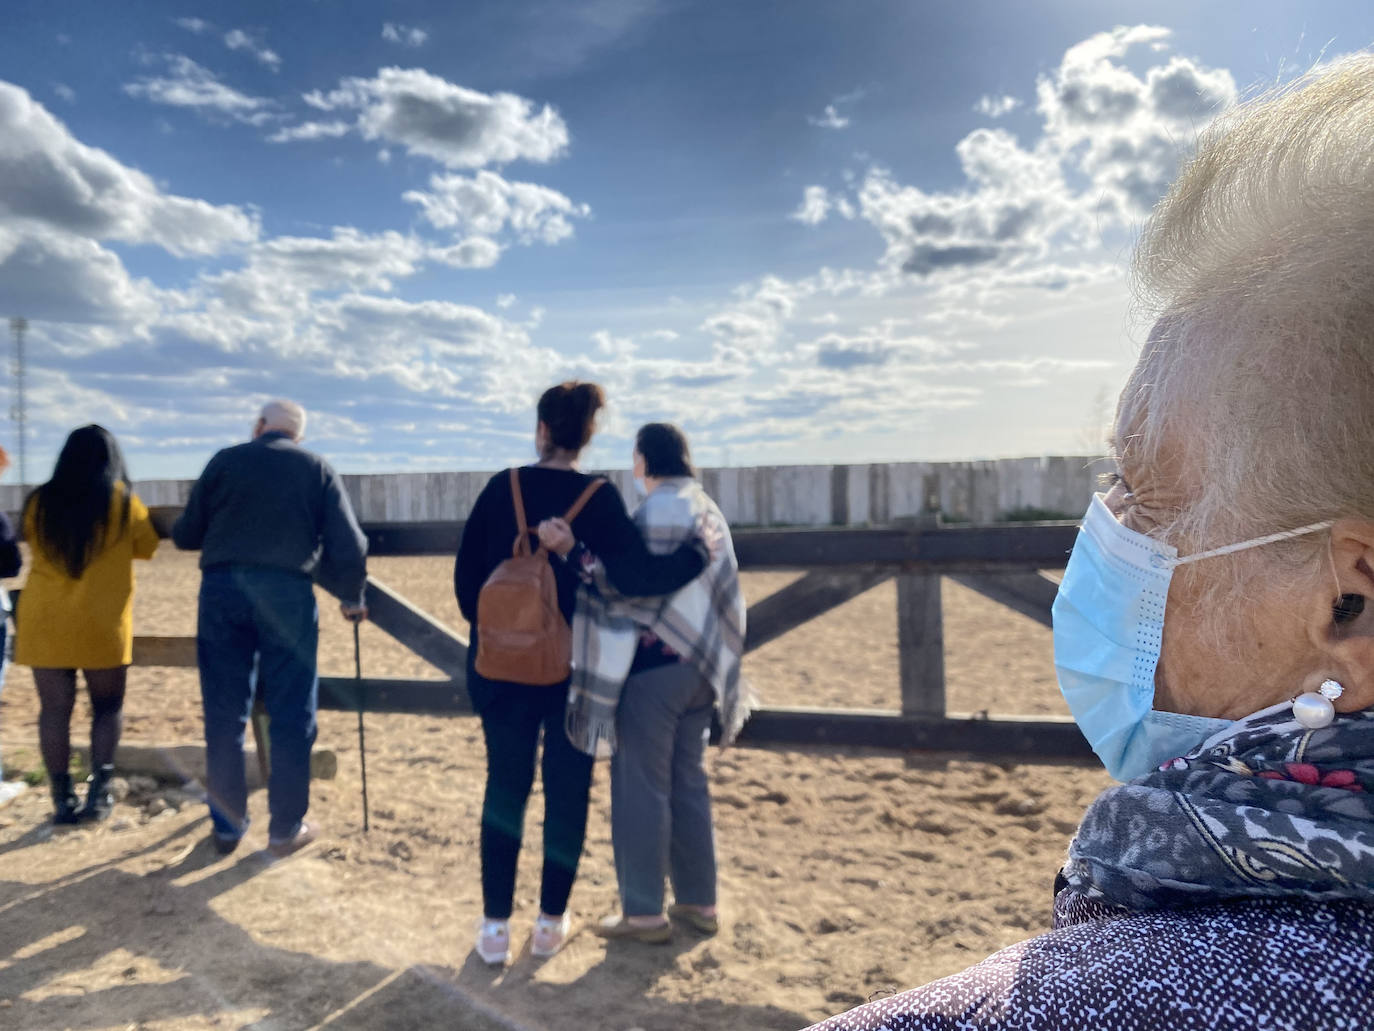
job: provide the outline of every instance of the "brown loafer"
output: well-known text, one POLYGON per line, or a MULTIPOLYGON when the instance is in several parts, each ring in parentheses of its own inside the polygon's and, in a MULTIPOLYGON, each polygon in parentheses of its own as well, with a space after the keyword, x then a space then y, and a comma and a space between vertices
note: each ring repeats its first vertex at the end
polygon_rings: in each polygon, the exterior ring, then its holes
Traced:
POLYGON ((719 921, 717 915, 706 915, 697 907, 680 904, 675 904, 668 907, 668 916, 672 919, 685 922, 698 932, 708 936, 717 934, 719 930, 719 921))
POLYGON ((285 858, 299 851, 314 841, 317 836, 317 828, 306 821, 302 820, 295 834, 290 838, 283 841, 269 842, 268 850, 275 858, 285 858))
POLYGON ((622 916, 610 916, 601 920, 593 929, 597 935, 610 939, 628 940, 652 944, 663 944, 669 942, 672 936, 672 928, 670 922, 666 920, 661 924, 642 926, 633 925, 622 916))

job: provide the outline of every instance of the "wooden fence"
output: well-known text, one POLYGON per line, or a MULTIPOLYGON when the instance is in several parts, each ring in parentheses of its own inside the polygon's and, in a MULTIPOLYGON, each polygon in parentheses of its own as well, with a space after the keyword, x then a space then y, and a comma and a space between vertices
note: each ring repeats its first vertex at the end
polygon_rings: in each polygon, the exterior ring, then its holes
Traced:
MULTIPOLYGON (((732 526, 850 526, 883 525, 933 509, 963 520, 982 524, 1004 518, 1008 512, 1031 508, 1076 516, 1086 508, 1102 471, 1101 461, 1090 456, 1048 456, 978 461, 705 468, 700 471, 702 483, 732 526)), ((485 471, 346 475, 342 478, 358 517, 364 521, 385 522, 464 519, 491 474, 485 471)), ((133 486, 142 500, 152 506, 184 506, 193 480, 141 480, 133 486)), ((0 485, 0 509, 11 513, 19 508, 24 491, 19 485, 0 485)), ((633 481, 628 469, 606 473, 627 498, 633 496, 633 481)))
MULTIPOLYGON (((801 578, 749 608, 746 650, 753 650, 888 579, 896 578, 901 706, 897 711, 763 707, 755 711, 740 737, 741 744, 827 744, 958 751, 1032 758, 1089 758, 1090 751, 1071 719, 990 715, 966 716, 946 713, 940 577, 944 575, 1048 626, 1056 584, 1039 571, 1063 567, 1077 531, 1073 523, 942 526, 930 521, 867 529, 740 530, 733 538, 743 570, 806 570, 801 578)), ((463 635, 414 606, 392 588, 370 578, 367 595, 372 623, 444 673, 446 680, 321 678, 320 708, 367 712, 460 714, 471 712, 464 684, 467 642, 463 635)), ((461 532, 460 522, 364 523, 372 556, 435 556, 452 560, 461 532)), ((136 637, 134 663, 142 665, 195 666, 194 638, 136 637)), ((158 528, 165 536, 180 509, 153 509, 158 528)))

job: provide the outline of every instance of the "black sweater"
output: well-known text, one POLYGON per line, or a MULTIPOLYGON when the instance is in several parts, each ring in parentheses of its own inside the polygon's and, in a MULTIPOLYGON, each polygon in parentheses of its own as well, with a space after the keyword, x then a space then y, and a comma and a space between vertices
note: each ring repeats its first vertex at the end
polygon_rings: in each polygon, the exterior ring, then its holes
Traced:
MULTIPOLYGON (((710 558, 704 545, 695 538, 668 555, 655 555, 648 551, 638 528, 630 518, 618 489, 607 481, 595 493, 572 524, 575 537, 602 560, 609 582, 624 595, 651 596, 672 593, 699 575, 710 558)), ((511 556, 517 530, 508 469, 492 477, 481 492, 466 522, 455 563, 455 590, 462 615, 472 626, 467 668, 468 687, 475 709, 480 712, 493 688, 473 668, 478 645, 476 626, 477 599, 483 584, 500 563, 511 556)), ((519 470, 528 528, 535 530, 542 519, 563 515, 593 478, 579 472, 530 466, 519 470)), ((575 569, 551 555, 563 616, 572 623, 578 580, 575 569)))

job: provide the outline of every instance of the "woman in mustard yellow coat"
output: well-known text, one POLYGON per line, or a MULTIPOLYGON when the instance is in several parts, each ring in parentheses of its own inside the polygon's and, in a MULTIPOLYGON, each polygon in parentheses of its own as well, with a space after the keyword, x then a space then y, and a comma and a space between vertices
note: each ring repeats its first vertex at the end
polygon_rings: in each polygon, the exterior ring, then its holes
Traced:
POLYGON ((25 503, 22 526, 31 549, 31 568, 17 605, 14 661, 31 666, 40 699, 40 750, 52 784, 55 824, 107 817, 113 805, 108 786, 120 732, 127 671, 132 658, 133 559, 150 559, 159 541, 145 505, 133 494, 116 438, 101 426, 89 425, 72 431, 59 456, 51 480, 35 489, 25 503), (86 800, 78 810, 70 776, 70 721, 76 695, 76 670, 83 671, 92 707, 91 767, 86 800))

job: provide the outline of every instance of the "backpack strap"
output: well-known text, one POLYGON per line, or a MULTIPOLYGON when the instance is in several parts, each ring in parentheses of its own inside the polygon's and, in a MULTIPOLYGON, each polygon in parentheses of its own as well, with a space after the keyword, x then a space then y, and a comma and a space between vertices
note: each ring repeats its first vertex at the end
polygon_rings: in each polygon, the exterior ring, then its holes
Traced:
POLYGON ((599 488, 607 482, 605 478, 596 478, 587 486, 563 516, 564 521, 570 524, 583 509, 587 503, 599 488))
POLYGON ((514 511, 518 532, 514 545, 513 554, 517 556, 530 554, 529 538, 530 532, 528 527, 519 476, 519 471, 517 467, 511 467, 510 472, 511 486, 514 511))

